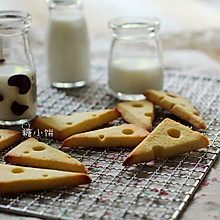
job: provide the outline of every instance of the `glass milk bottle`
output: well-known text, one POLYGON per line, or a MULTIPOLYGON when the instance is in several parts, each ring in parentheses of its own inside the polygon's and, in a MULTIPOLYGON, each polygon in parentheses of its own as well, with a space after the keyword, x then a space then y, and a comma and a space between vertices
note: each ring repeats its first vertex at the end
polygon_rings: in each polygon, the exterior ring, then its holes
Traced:
POLYGON ((109 22, 109 28, 113 36, 109 59, 108 72, 108 84, 111 91, 116 97, 122 100, 137 100, 144 99, 143 92, 147 89, 162 89, 163 83, 163 78, 162 55, 160 43, 157 34, 161 23, 156 18, 142 17, 121 17, 113 20, 109 22))
POLYGON ((52 86, 58 88, 69 88, 82 87, 89 81, 90 65, 90 59, 89 38, 87 28, 86 21, 82 13, 82 4, 81 0, 49 0, 49 15, 47 24, 46 37, 46 44, 47 66, 49 79, 52 86))
POLYGON ((19 11, 0 11, 0 125, 12 125, 21 124, 33 118, 36 114, 37 105, 36 94, 36 71, 28 38, 28 33, 31 23, 31 16, 27 12, 19 11))

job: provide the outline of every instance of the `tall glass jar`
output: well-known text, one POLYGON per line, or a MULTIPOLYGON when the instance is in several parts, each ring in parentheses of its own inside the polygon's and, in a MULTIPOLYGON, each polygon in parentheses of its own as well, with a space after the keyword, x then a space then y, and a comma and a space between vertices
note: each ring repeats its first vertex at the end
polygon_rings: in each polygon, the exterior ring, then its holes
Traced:
POLYGON ((162 89, 163 83, 163 75, 162 54, 160 42, 157 35, 161 23, 156 18, 144 17, 122 17, 110 21, 108 25, 113 37, 109 58, 108 71, 108 84, 111 91, 116 97, 122 100, 137 100, 144 99, 143 92, 147 89, 162 89))
POLYGON ((29 13, 22 11, 0 11, 0 124, 5 125, 21 124, 28 120, 32 119, 36 114, 37 105, 36 94, 36 71, 28 38, 28 33, 31 23, 31 17, 29 13))
POLYGON ((49 0, 49 13, 47 25, 46 36, 46 44, 47 66, 49 79, 52 86, 58 88, 69 88, 82 87, 89 81, 90 65, 90 52, 89 39, 86 21, 83 15, 82 10, 82 4, 81 0, 49 0))

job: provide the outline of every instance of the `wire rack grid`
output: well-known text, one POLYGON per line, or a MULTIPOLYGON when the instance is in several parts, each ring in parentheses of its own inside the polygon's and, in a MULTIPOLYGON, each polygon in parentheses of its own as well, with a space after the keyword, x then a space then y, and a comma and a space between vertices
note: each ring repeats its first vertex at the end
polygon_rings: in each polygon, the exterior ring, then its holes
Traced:
MULTIPOLYGON (((121 165, 124 160, 131 151, 131 149, 125 148, 112 148, 100 149, 92 148, 88 149, 78 148, 74 149, 64 148, 60 149, 60 142, 52 139, 40 136, 36 136, 35 138, 67 153, 84 163, 88 170, 89 174, 93 181, 90 185, 26 193, 3 195, 0 196, 0 210, 4 212, 9 212, 49 219, 176 219, 180 216, 211 167, 219 156, 220 148, 219 114, 220 106, 220 81, 212 78, 195 77, 188 75, 181 75, 177 73, 166 72, 164 82, 165 90, 185 97, 196 107, 207 124, 207 128, 204 134, 209 138, 210 144, 209 148, 188 153, 178 156, 166 159, 157 159, 151 162, 136 165, 129 167, 124 167, 121 165)), ((75 90, 60 90, 38 85, 38 115, 44 116, 48 116, 56 114, 63 114, 67 115, 77 112, 82 112, 108 108, 115 108, 118 101, 109 92, 105 82, 106 69, 101 67, 93 67, 93 82, 83 88, 75 90)), ((169 117, 190 127, 190 125, 156 106, 155 111, 156 115, 154 123, 155 128, 164 118, 169 117)), ((119 125, 125 123, 124 119, 120 118, 107 125, 110 126, 119 125)), ((11 146, 1 153, 1 162, 3 162, 3 156, 14 146, 11 146)), ((196 130, 193 126, 192 129, 196 130)))

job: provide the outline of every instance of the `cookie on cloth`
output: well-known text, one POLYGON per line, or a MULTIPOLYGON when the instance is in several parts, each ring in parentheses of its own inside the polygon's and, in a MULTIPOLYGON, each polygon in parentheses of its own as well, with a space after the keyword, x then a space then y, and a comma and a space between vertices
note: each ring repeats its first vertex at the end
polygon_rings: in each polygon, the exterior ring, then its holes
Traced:
POLYGON ((206 147, 209 145, 209 141, 205 136, 200 133, 196 131, 192 131, 190 128, 183 125, 168 118, 166 118, 130 153, 123 163, 124 166, 129 166, 137 163, 153 161, 156 158, 162 158, 164 159, 168 157, 174 156, 206 147))

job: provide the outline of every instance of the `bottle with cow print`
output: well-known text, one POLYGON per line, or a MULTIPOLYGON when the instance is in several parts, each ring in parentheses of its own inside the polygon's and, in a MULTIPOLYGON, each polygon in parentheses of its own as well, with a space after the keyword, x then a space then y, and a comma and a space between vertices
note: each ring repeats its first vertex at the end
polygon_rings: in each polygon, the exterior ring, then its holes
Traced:
POLYGON ((36 114, 37 105, 36 94, 36 69, 35 67, 28 37, 28 33, 31 23, 31 16, 29 13, 22 11, 0 11, 0 125, 12 125, 21 124, 33 118, 36 114))

